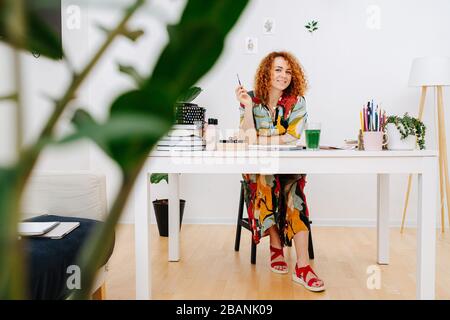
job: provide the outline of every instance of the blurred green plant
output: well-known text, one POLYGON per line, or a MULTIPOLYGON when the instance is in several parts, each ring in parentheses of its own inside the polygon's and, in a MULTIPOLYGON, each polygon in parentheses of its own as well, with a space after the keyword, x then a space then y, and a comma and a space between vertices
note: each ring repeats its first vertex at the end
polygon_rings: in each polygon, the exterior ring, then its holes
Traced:
POLYGON ((177 100, 178 103, 189 103, 193 101, 202 91, 203 90, 199 87, 191 87, 183 93, 181 95, 177 100))
MULTIPOLYGON (((0 167, 0 299, 26 299, 24 264, 21 247, 17 235, 17 224, 20 220, 20 203, 28 180, 43 149, 50 144, 67 143, 82 138, 92 139, 110 157, 118 164, 122 174, 121 186, 105 222, 86 243, 79 258, 79 265, 82 272, 81 289, 73 292, 72 297, 76 299, 85 299, 89 297, 96 272, 107 254, 104 249, 112 243, 115 228, 137 177, 150 151, 159 139, 169 131, 174 122, 174 106, 181 94, 190 88, 211 69, 223 50, 225 38, 236 22, 247 4, 248 0, 226 1, 212 1, 192 0, 188 1, 178 24, 168 26, 169 41, 150 75, 140 76, 132 66, 119 66, 119 70, 132 77, 136 85, 135 89, 120 94, 111 105, 108 119, 102 123, 97 122, 86 110, 77 109, 72 120, 76 132, 56 142, 53 131, 63 112, 76 95, 81 85, 116 38, 122 36, 136 42, 143 30, 130 30, 127 25, 132 16, 145 4, 145 0, 136 0, 133 4, 125 10, 122 18, 116 27, 110 31, 104 30, 107 34, 104 42, 82 70, 73 72, 72 81, 60 98, 55 101, 54 110, 34 144, 24 147, 18 137, 17 150, 18 158, 15 164, 8 167, 0 167)), ((34 50, 49 58, 66 60, 60 44, 51 33, 24 4, 23 0, 0 0, 0 31, 4 31, 6 36, 0 39, 15 48, 15 75, 17 80, 16 91, 1 96, 16 102, 18 115, 23 112, 22 89, 20 85, 20 62, 17 49, 34 50)), ((17 136, 21 134, 21 124, 18 120, 17 136)))
POLYGON ((168 183, 168 174, 166 173, 152 173, 150 178, 150 182, 153 184, 157 184, 164 180, 168 183))

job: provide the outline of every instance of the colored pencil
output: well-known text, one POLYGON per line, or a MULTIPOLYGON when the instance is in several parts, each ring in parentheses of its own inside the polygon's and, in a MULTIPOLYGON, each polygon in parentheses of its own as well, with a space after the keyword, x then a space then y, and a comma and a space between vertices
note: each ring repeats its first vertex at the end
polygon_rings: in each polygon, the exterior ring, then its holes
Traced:
POLYGON ((360 126, 362 132, 364 129, 363 121, 362 112, 361 110, 359 115, 360 117, 360 126))

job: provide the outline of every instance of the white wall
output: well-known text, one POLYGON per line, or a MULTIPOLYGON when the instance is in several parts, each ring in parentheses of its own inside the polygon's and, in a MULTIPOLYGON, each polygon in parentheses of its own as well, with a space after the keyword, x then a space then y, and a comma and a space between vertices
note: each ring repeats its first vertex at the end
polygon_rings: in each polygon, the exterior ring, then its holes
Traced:
MULTIPOLYGON (((232 91, 236 84, 236 71, 245 85, 251 86, 256 66, 264 55, 273 50, 287 50, 293 52, 303 64, 309 79, 310 89, 307 95, 307 104, 310 120, 322 121, 322 143, 340 145, 345 138, 355 138, 358 127, 358 111, 363 103, 372 98, 381 101, 390 114, 402 114, 406 111, 417 115, 420 89, 407 87, 410 64, 414 57, 429 55, 450 55, 450 43, 444 40, 450 37, 450 23, 447 18, 450 8, 450 1, 433 1, 433 5, 424 1, 285 1, 254 1, 242 17, 240 22, 229 38, 226 52, 213 71, 200 83, 206 90, 197 100, 208 109, 208 114, 218 117, 224 127, 235 127, 238 115, 232 91), (381 30, 371 30, 366 27, 368 16, 366 8, 374 4, 381 8, 381 30), (243 41, 248 36, 258 37, 259 53, 255 55, 244 55, 243 41), (276 35, 270 36, 262 34, 262 19, 270 16, 276 20, 276 35), (305 31, 304 24, 312 19, 319 20, 320 28, 312 35, 305 31), (425 26, 432 26, 432 32, 425 26)), ((314 224, 347 225, 373 225, 375 220, 376 176, 342 175, 325 176, 309 175, 306 191, 314 224)), ((210 220, 220 216, 223 221, 234 222, 238 199, 239 177, 221 177, 200 176, 184 178, 181 190, 188 202, 186 217, 195 221, 210 220), (208 197, 202 200, 194 194, 205 194, 216 185, 224 185, 220 193, 208 193, 208 197)), ((400 175, 391 178, 391 223, 400 224, 406 186, 407 176, 400 175)), ((427 146, 432 148, 435 144, 433 125, 433 96, 429 95, 424 119, 428 127, 427 146)), ((416 185, 413 186, 407 220, 415 222, 416 185)), ((445 106, 450 104, 450 90, 445 90, 445 106)))
MULTIPOLYGON (((390 114, 417 113, 420 89, 407 87, 410 64, 414 57, 428 55, 450 55, 450 43, 444 40, 450 37, 450 23, 447 18, 450 2, 444 0, 434 1, 432 7, 427 1, 372 1, 328 0, 313 1, 283 0, 277 1, 253 0, 228 38, 224 52, 214 68, 198 84, 205 90, 196 101, 207 109, 207 117, 217 117, 223 131, 237 128, 239 115, 233 92, 238 72, 244 85, 251 88, 255 70, 262 57, 272 50, 289 50, 297 56, 305 68, 310 86, 307 97, 310 120, 322 121, 323 144, 341 144, 345 138, 356 138, 359 122, 358 113, 362 104, 372 97, 381 102, 390 114), (368 5, 379 5, 381 22, 379 31, 367 28, 369 18, 368 5), (259 50, 257 54, 245 54, 244 41, 247 36, 258 37, 259 50), (263 35, 263 20, 266 16, 275 19, 275 35, 263 35), (312 19, 319 20, 319 30, 312 35, 305 30, 304 24, 312 19)), ((375 220, 376 177, 372 175, 309 175, 306 189, 313 221, 317 225, 373 225, 375 220)), ((97 94, 91 97, 91 105, 100 115, 115 96, 116 89, 127 87, 127 81, 114 71, 114 61, 131 62, 141 70, 149 70, 147 66, 154 63, 167 36, 160 21, 146 12, 132 21, 150 32, 134 46, 121 40, 111 51, 89 87, 97 94)), ((184 175, 181 180, 180 193, 186 201, 185 223, 235 223, 239 198, 239 175, 184 175)), ((391 222, 396 225, 400 224, 407 176, 399 175, 391 178, 391 222)), ((424 120, 428 126, 427 146, 432 149, 435 145, 433 118, 433 96, 429 94, 424 120)), ((107 168, 112 178, 109 188, 114 189, 118 181, 111 163, 107 167, 101 155, 91 156, 91 168, 107 168)), ((181 7, 159 1, 155 5, 160 16, 175 18, 181 7)), ((98 20, 112 23, 117 17, 111 11, 92 11, 91 21, 98 20)), ((416 184, 413 184, 407 222, 415 223, 416 184)), ((164 183, 152 187, 153 199, 167 197, 167 187, 164 183)), ((132 202, 121 221, 133 222, 132 202)), ((450 105, 449 91, 445 89, 445 105, 450 105)), ((97 43, 97 37, 91 36, 91 47, 97 43)))
MULTIPOLYGON (((359 124, 358 113, 363 103, 372 97, 381 102, 390 114, 417 113, 420 89, 406 86, 412 58, 427 55, 450 55, 450 21, 447 17, 450 10, 450 1, 444 0, 425 1, 419 0, 362 0, 358 1, 344 0, 253 0, 228 38, 224 52, 214 68, 198 84, 205 90, 195 101, 207 108, 207 117, 217 117, 222 130, 238 128, 238 107, 233 94, 237 71, 244 85, 251 89, 256 67, 263 56, 273 50, 288 50, 295 54, 303 65, 308 77, 310 88, 306 97, 310 120, 322 121, 322 144, 341 144, 345 138, 355 138, 359 124), (369 5, 378 5, 381 10, 380 30, 372 30, 366 27, 369 16, 366 11, 369 5), (257 54, 245 54, 244 41, 247 36, 258 37, 259 50, 257 54), (266 16, 275 19, 275 35, 263 35, 263 20, 266 16), (305 30, 304 24, 312 19, 319 20, 319 30, 312 35, 305 30)), ((177 20, 185 1, 159 1, 155 1, 132 20, 130 24, 146 29, 146 35, 135 44, 123 39, 117 40, 82 91, 76 106, 85 105, 99 119, 106 117, 108 107, 119 92, 131 87, 131 81, 117 72, 116 62, 131 63, 144 73, 150 72, 167 40, 165 22, 177 20)), ((315 225, 372 225, 375 220, 375 207, 376 177, 371 175, 309 175, 306 189, 311 215, 315 225)), ((183 198, 187 200, 184 223, 235 223, 239 198, 239 175, 187 175, 182 177, 180 191, 183 198)), ((61 92, 68 80, 62 66, 49 63, 43 60, 39 63, 28 57, 26 63, 30 73, 25 77, 28 85, 27 102, 28 113, 27 122, 27 137, 34 137, 50 110, 50 105, 40 94, 61 92)), ((76 30, 64 29, 64 44, 76 65, 80 66, 100 44, 104 35, 95 28, 96 22, 112 27, 120 15, 119 6, 132 2, 128 0, 111 0, 101 6, 90 5, 89 10, 83 8, 81 28, 76 30)), ((60 169, 93 169, 107 173, 109 205, 114 198, 120 179, 116 166, 94 145, 83 144, 64 151, 50 151, 42 158, 41 167, 60 169)), ((407 177, 402 175, 391 178, 391 223, 400 223, 407 177)), ((0 159, 7 159, 11 149, 11 124, 3 117, 10 111, 1 104, 0 109, 0 159)), ((424 120, 428 126, 427 148, 435 147, 433 116, 434 97, 430 93, 427 99, 424 120)), ((5 47, 0 45, 0 94, 9 83, 3 76, 8 64, 4 62, 5 47)), ((415 223, 416 183, 411 192, 408 221, 415 223)), ((167 193, 167 185, 153 185, 153 198, 163 198, 167 193)), ((134 205, 131 201, 121 221, 132 222, 134 205)), ((87 1, 64 0, 63 17, 67 18, 67 5, 87 1)), ((444 90, 444 105, 450 106, 450 91, 444 90)))
MULTIPOLYGON (((433 1, 433 5, 425 1, 356 1, 344 0, 298 1, 294 0, 268 1, 261 0, 252 2, 229 37, 225 51, 217 65, 200 83, 205 90, 196 101, 208 109, 207 116, 219 117, 222 128, 236 128, 238 116, 237 104, 233 95, 238 71, 243 84, 251 88, 255 69, 263 56, 273 50, 289 50, 297 56, 306 70, 310 86, 307 96, 307 106, 310 119, 322 121, 322 143, 327 144, 341 144, 345 138, 355 138, 358 130, 358 113, 362 104, 372 97, 381 102, 390 114, 402 114, 407 111, 417 116, 420 89, 407 87, 410 64, 414 57, 429 55, 450 55, 450 43, 444 39, 450 39, 450 22, 447 18, 450 11, 450 1, 433 1), (367 7, 374 4, 381 8, 381 30, 373 30, 366 27, 369 16, 366 11, 367 7), (259 51, 256 55, 244 54, 244 39, 249 36, 258 37, 259 51), (276 24, 276 35, 262 35, 262 22, 265 17, 275 18, 276 24), (319 20, 320 28, 312 35, 305 30, 304 24, 312 19, 319 20)), ((309 175, 306 190, 312 219, 316 225, 373 225, 375 221, 376 179, 375 175, 309 175)), ((188 201, 185 214, 186 222, 235 222, 239 191, 239 176, 220 176, 205 175, 182 177, 181 194, 188 201)), ((406 187, 407 175, 398 175, 391 178, 391 223, 396 225, 400 223, 406 187)), ((435 146, 433 116, 434 95, 428 94, 424 119, 428 126, 427 145, 429 149, 435 146)), ((416 217, 415 203, 417 184, 413 184, 407 220, 414 224, 416 217)), ((444 95, 445 105, 450 105, 450 90, 446 89, 444 95)))

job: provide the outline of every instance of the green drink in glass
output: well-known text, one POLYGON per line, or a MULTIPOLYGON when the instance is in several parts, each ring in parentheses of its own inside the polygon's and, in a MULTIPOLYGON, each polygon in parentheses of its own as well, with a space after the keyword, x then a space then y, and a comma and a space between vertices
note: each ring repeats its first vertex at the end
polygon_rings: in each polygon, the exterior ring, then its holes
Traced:
POLYGON ((307 123, 305 132, 306 144, 307 150, 319 150, 320 148, 320 135, 321 127, 320 123, 307 123))

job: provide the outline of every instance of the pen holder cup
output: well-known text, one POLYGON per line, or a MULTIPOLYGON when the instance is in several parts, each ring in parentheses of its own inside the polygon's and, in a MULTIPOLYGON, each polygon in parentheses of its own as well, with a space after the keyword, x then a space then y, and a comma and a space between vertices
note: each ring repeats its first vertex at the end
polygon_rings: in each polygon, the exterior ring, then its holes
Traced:
POLYGON ((383 146, 387 145, 389 139, 387 134, 381 131, 364 131, 363 134, 363 140, 364 150, 367 151, 380 151, 382 150, 383 146), (383 143, 383 137, 386 136, 386 142, 383 143))

